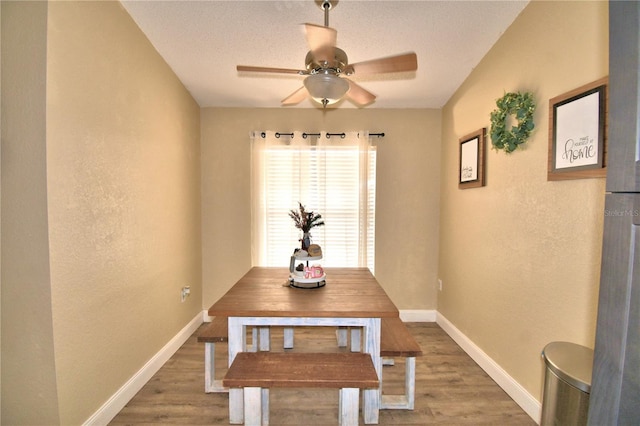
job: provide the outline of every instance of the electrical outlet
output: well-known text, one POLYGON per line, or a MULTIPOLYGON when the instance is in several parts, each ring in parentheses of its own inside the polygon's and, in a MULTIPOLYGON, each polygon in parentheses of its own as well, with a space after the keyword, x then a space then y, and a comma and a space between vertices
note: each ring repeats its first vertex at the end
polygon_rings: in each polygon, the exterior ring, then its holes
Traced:
POLYGON ((186 299, 190 294, 190 286, 184 286, 181 290, 181 302, 184 302, 186 299))
POLYGON ((438 279, 439 289, 439 291, 442 291, 443 289, 443 284, 442 279, 438 279))

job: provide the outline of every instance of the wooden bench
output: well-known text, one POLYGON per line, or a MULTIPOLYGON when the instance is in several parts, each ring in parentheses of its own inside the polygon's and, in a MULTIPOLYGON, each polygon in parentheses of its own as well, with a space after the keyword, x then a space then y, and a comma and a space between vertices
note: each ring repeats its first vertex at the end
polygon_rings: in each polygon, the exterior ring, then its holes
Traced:
POLYGON ((370 355, 365 353, 286 353, 264 352, 240 352, 236 356, 222 382, 224 386, 232 388, 243 388, 244 398, 244 425, 268 425, 269 417, 269 388, 277 387, 286 388, 339 388, 339 424, 346 426, 358 426, 359 412, 360 389, 379 388, 379 380, 370 355))
MULTIPOLYGON (((401 395, 382 395, 381 400, 381 409, 400 409, 413 410, 415 401, 415 357, 422 355, 422 351, 419 345, 411 334, 406 326, 398 316, 394 318, 381 318, 381 343, 380 354, 383 359, 383 365, 387 366, 396 364, 393 358, 400 357, 405 357, 405 394, 401 395)), ((360 328, 351 328, 351 351, 360 351, 360 341, 361 337, 360 328)), ((339 346, 346 347, 347 337, 347 328, 340 328, 338 331, 338 338, 339 346)))
MULTIPOLYGON (((221 342, 228 342, 228 317, 219 316, 212 319, 198 334, 197 341, 201 343, 205 343, 205 393, 229 392, 222 384, 222 380, 215 380, 215 344, 221 342)), ((262 351, 266 351, 270 350, 270 346, 269 327, 254 327, 252 330, 252 346, 250 350, 254 352, 258 349, 262 351)), ((290 340, 293 341, 293 336, 290 340)))
MULTIPOLYGON (((211 322, 206 325, 198 334, 197 341, 205 344, 205 393, 228 392, 228 389, 222 386, 221 380, 215 380, 215 344, 221 342, 228 342, 228 317, 214 317, 211 322)), ((258 339, 258 328, 253 328, 252 333, 252 351, 256 351, 258 339)), ((260 340, 268 345, 268 331, 267 333, 267 339, 260 340)), ((268 347, 263 348, 261 343, 260 350, 268 350, 268 347)), ((262 329, 267 327, 261 327, 259 331, 263 334, 262 329)))
MULTIPOLYGON (((413 410, 415 399, 415 357, 422 355, 422 351, 419 345, 406 326, 399 317, 394 318, 383 318, 381 322, 381 342, 380 355, 384 358, 405 357, 405 395, 387 395, 383 394, 381 398, 381 409, 400 409, 413 410)), ((384 365, 392 365, 392 363, 382 361, 384 365)))

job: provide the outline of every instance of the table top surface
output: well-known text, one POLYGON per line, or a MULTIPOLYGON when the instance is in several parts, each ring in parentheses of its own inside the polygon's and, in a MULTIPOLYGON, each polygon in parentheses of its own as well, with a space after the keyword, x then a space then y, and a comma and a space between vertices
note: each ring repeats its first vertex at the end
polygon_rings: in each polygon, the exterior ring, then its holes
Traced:
POLYGON ((294 288, 288 285, 289 270, 285 268, 253 267, 220 299, 208 311, 210 316, 282 317, 351 317, 355 318, 386 317, 398 317, 399 311, 367 268, 325 268, 326 276, 326 286, 309 289, 294 288))

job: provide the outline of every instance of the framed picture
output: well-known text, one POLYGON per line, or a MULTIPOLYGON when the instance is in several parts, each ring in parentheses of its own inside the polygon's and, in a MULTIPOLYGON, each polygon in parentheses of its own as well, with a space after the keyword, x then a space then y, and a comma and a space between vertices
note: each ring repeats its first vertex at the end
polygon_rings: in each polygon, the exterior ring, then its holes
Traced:
POLYGON ((460 145, 459 160, 459 189, 471 188, 484 186, 485 182, 484 175, 484 161, 486 128, 484 128, 465 136, 459 140, 460 145))
POLYGON ((590 177, 606 177, 606 137, 607 115, 607 90, 608 78, 603 78, 554 98, 549 101, 549 155, 547 180, 555 180, 574 179, 590 177))

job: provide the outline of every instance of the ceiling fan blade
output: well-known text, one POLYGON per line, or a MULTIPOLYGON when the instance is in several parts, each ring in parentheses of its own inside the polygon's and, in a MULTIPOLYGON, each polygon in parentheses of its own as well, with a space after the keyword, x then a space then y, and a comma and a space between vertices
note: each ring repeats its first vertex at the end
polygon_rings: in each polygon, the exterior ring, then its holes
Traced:
POLYGON ((411 71, 417 70, 417 56, 414 52, 410 53, 372 60, 362 62, 348 65, 344 72, 348 75, 354 74, 361 75, 379 73, 385 73, 411 71))
POLYGON ((306 39, 315 60, 319 63, 326 62, 334 60, 334 53, 337 40, 337 31, 333 28, 306 23, 305 26, 306 39))
POLYGON ((237 71, 244 72, 259 72, 276 73, 295 74, 299 75, 303 75, 309 73, 306 71, 293 69, 264 67, 237 65, 237 71))
POLYGON ((308 97, 308 93, 307 89, 303 86, 297 90, 287 97, 281 101, 283 105, 293 105, 297 104, 308 97))
POLYGON ((373 102, 377 97, 349 79, 343 77, 349 84, 349 89, 346 95, 350 99, 357 104, 362 106, 367 105, 373 102))

